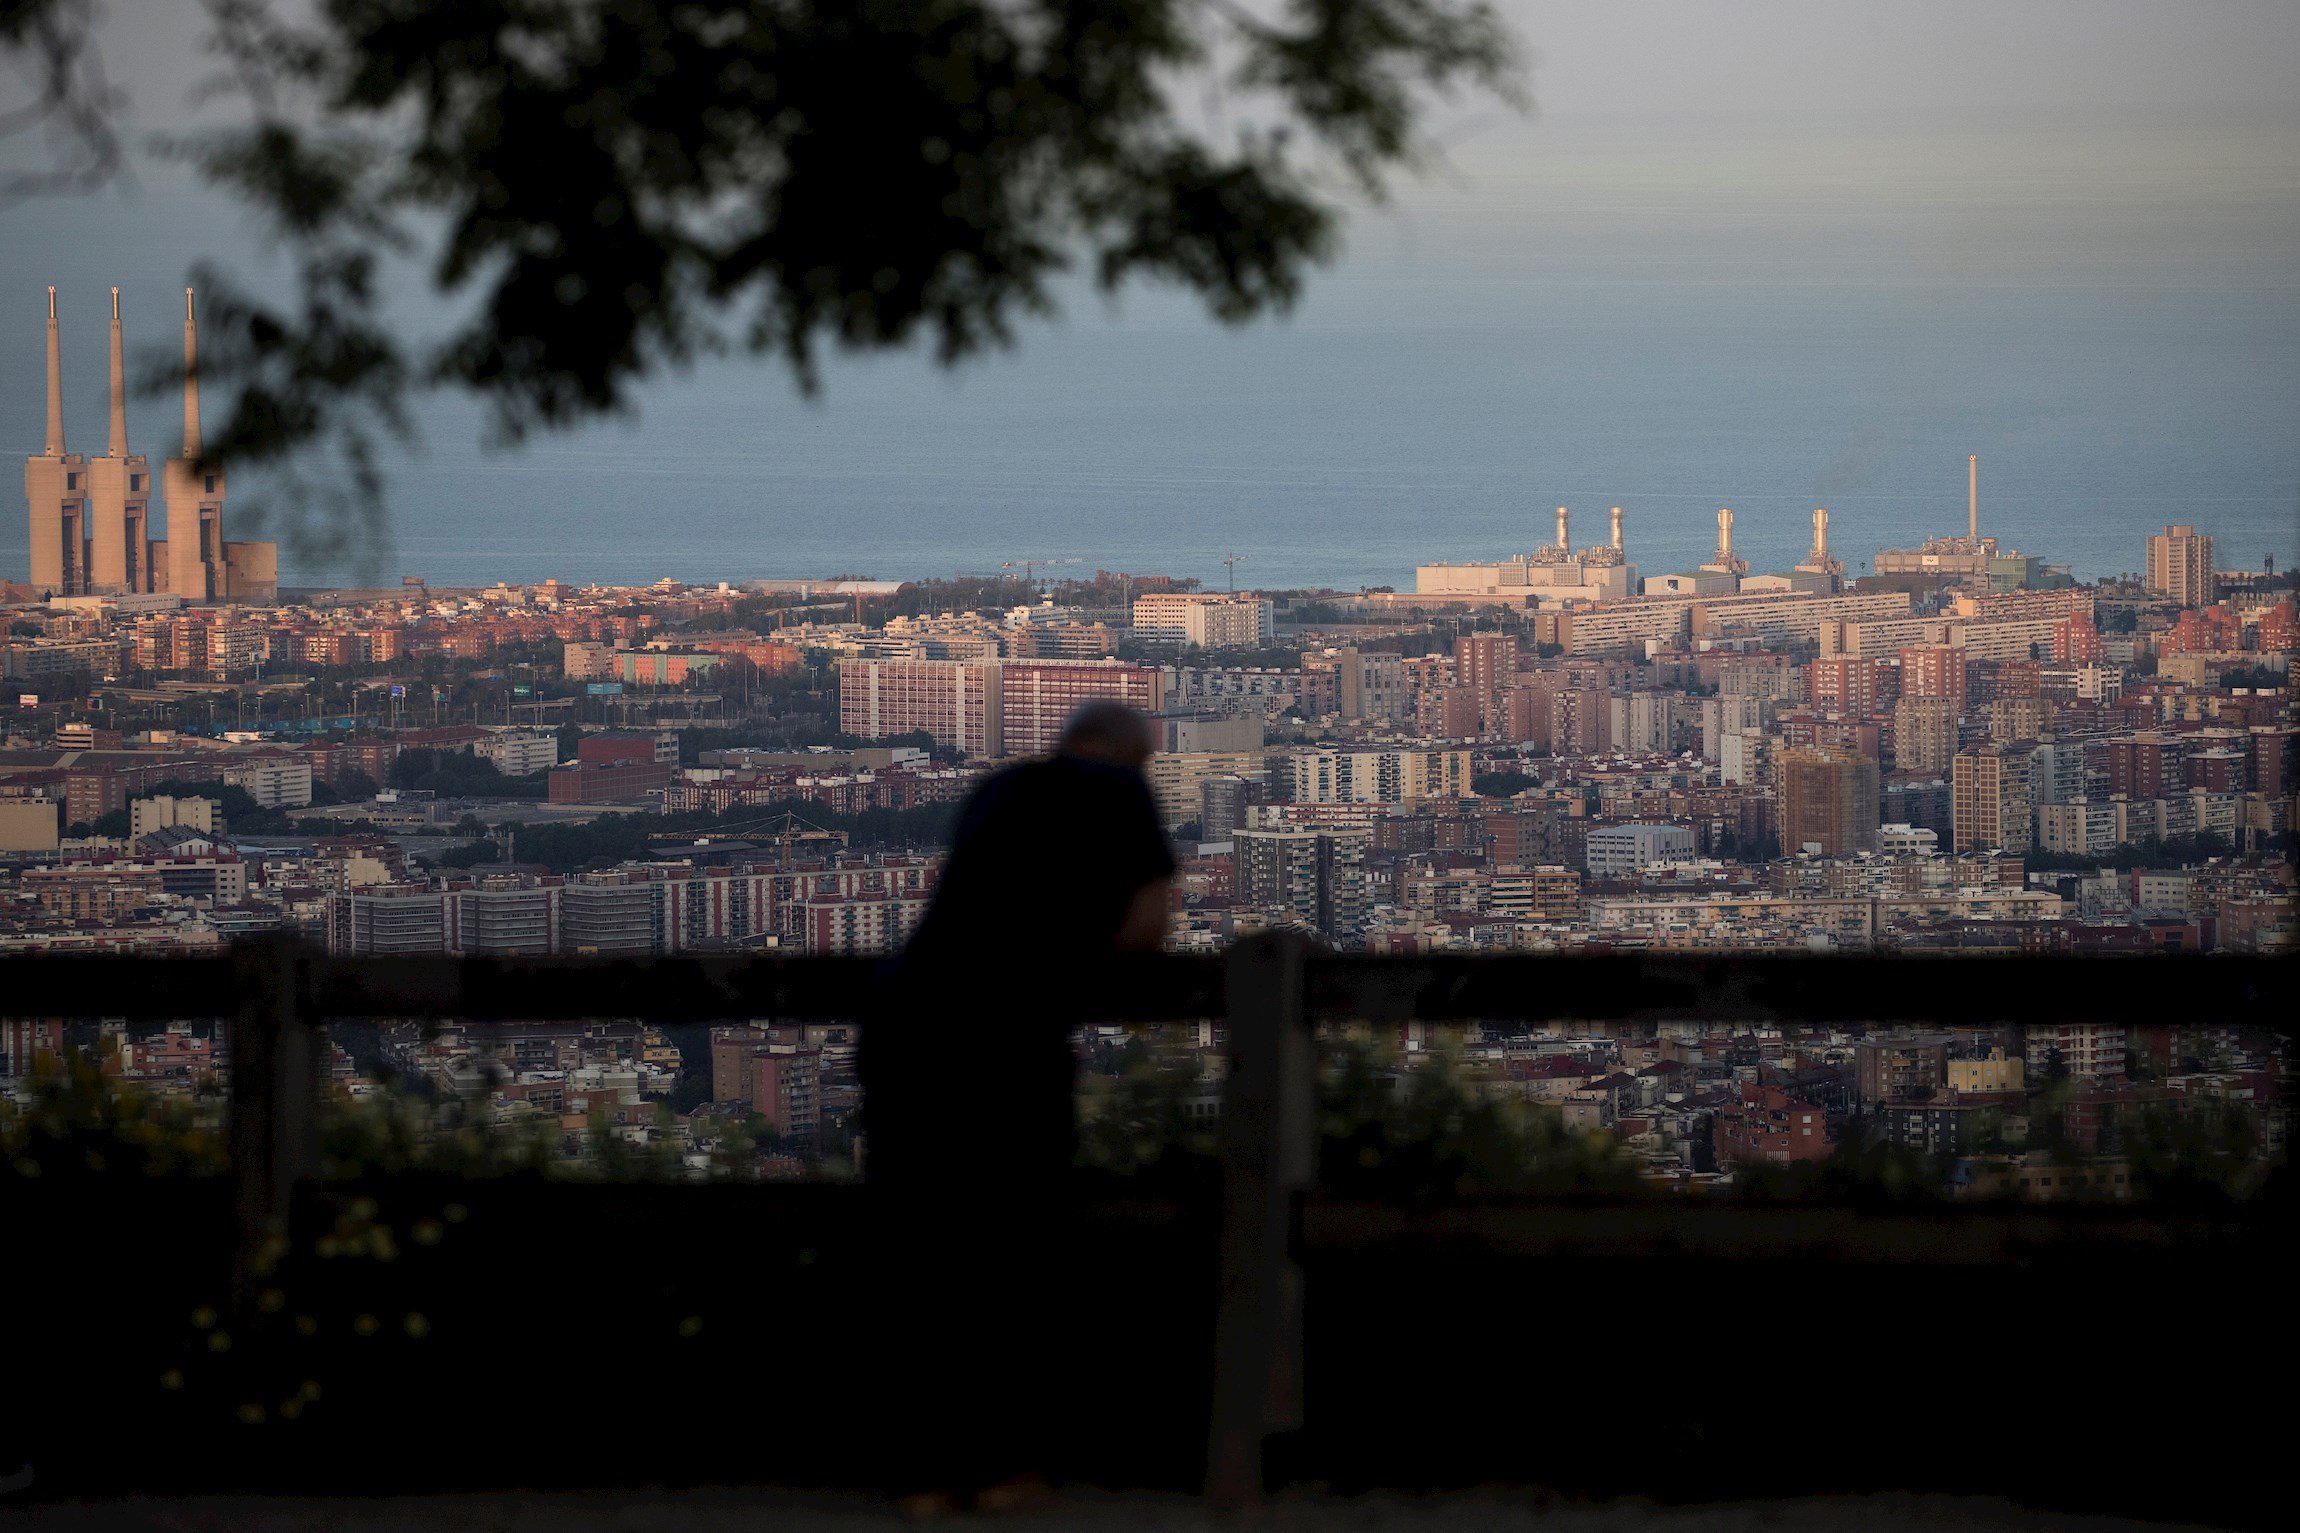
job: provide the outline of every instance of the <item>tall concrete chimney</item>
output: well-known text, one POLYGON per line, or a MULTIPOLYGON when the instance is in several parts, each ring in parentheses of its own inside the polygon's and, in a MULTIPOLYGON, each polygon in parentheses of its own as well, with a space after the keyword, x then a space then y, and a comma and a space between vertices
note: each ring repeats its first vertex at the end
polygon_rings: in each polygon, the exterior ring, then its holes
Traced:
POLYGON ((1828 557, 1827 544, 1827 531, 1829 514, 1825 508, 1816 508, 1812 514, 1813 540, 1810 562, 1816 565, 1824 563, 1828 557))
POLYGON ((1556 511, 1557 545, 1561 552, 1568 551, 1570 547, 1568 533, 1569 520, 1567 507, 1560 505, 1556 511))
POLYGON ((1978 546, 1977 496, 1977 455, 1970 455, 1968 461, 1968 537, 1978 546))
POLYGON ((150 591, 154 587, 149 530, 150 479, 148 459, 128 452, 123 330, 118 288, 113 289, 109 340, 109 428, 106 454, 88 463, 88 583, 92 595, 150 591))
POLYGON ((1610 545, 1616 550, 1622 550, 1624 546, 1623 535, 1623 514, 1621 506, 1613 506, 1610 511, 1610 545))
POLYGON ((1717 548, 1717 564, 1729 566, 1733 557, 1732 542, 1732 533, 1734 514, 1729 508, 1721 508, 1717 514, 1718 541, 1717 548))
POLYGON ((87 526, 84 475, 86 459, 67 450, 64 425, 57 288, 47 288, 45 436, 42 452, 26 457, 24 481, 28 507, 29 577, 31 585, 46 594, 86 595, 87 526))
POLYGON ((123 344, 118 287, 111 288, 111 314, 109 336, 109 424, 107 454, 113 457, 124 457, 127 453, 123 344))
POLYGON ((62 457, 67 451, 63 419, 59 327, 55 287, 50 285, 47 289, 48 307, 46 334, 46 424, 43 456, 62 457))
POLYGON ((186 288, 184 438, 182 455, 166 463, 163 478, 168 524, 167 553, 170 568, 167 589, 190 603, 231 599, 230 554, 223 529, 224 476, 221 465, 206 461, 200 423, 196 328, 193 291, 186 288))
POLYGON ((185 295, 184 355, 185 359, 184 427, 182 457, 188 461, 197 461, 202 452, 197 365, 196 327, 193 289, 186 287, 185 295))

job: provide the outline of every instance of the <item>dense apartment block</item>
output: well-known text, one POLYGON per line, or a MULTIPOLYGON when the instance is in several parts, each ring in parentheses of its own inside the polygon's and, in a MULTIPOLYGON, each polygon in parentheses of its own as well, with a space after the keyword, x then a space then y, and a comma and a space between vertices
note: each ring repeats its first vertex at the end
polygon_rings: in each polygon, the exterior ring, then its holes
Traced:
POLYGON ((1354 939, 1362 923, 1367 899, 1366 832, 1339 828, 1260 828, 1235 831, 1236 896, 1248 905, 1281 911, 1332 941, 1354 939))
POLYGON ((2025 753, 1992 745, 1959 753, 1954 761, 1951 782, 1953 802, 1953 848, 1958 854, 1989 849, 2021 854, 2032 846, 2032 814, 2030 772, 2025 753))
POLYGON ((1816 850, 1826 856, 1844 856, 1877 849, 1880 802, 1880 776, 1876 760, 1867 755, 1844 749, 1796 748, 1779 753, 1774 764, 1780 799, 1780 840, 1785 851, 1816 850))
POLYGON ((1274 604, 1266 598, 1214 593, 1158 592, 1135 596, 1132 607, 1132 625, 1137 636, 1169 638, 1195 648, 1248 648, 1265 646, 1274 640, 1274 604))
POLYGON ((2200 534, 2193 525, 2166 525, 2162 533, 2149 536, 2146 542, 2146 586, 2151 592, 2187 607, 2207 607, 2217 599, 2211 536, 2200 534))

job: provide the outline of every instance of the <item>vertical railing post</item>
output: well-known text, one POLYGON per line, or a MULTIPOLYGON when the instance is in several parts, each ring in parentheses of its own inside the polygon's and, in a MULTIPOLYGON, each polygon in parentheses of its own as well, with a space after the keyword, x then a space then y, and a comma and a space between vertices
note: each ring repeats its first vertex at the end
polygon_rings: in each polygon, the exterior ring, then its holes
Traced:
POLYGON ((246 941, 234 949, 239 1004, 230 1031, 229 1143, 235 1198, 234 1294, 243 1301, 252 1296, 258 1277, 268 1268, 267 1247, 284 1232, 295 1182, 317 1170, 319 1135, 317 1089, 319 1037, 302 1014, 304 965, 300 943, 285 936, 246 941))
POLYGON ((1303 1277, 1296 1255, 1301 1195, 1312 1185, 1315 1168, 1315 1059, 1305 1007, 1304 964, 1309 945, 1297 936, 1263 935, 1236 944, 1229 957, 1227 1043, 1231 1069, 1223 1093, 1220 1139, 1223 1176, 1214 1378, 1206 1482, 1207 1499, 1224 1507, 1252 1506, 1263 1493, 1265 1438, 1301 1424, 1303 1277))

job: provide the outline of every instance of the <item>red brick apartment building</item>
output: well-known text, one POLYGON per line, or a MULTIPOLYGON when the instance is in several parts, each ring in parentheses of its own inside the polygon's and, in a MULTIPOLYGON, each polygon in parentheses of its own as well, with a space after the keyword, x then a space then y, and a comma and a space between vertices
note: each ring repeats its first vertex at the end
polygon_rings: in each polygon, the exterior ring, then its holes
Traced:
POLYGON ((1888 667, 1882 658, 1840 655, 1817 658, 1808 667, 1807 701, 1816 708, 1848 714, 1867 715, 1891 706, 1898 698, 1899 675, 1897 667, 1888 667))
POLYGON ((928 734, 936 744, 987 757, 999 755, 1000 667, 998 661, 892 660, 845 660, 839 667, 840 729, 862 739, 883 739, 920 732, 928 734))
POLYGON ((678 767, 678 747, 675 735, 605 734, 586 736, 578 744, 576 761, 550 770, 547 778, 550 803, 599 803, 637 800, 668 787, 678 767))
POLYGON ((775 1044, 762 1030, 750 1027, 718 1027, 710 1033, 713 1101, 745 1104, 771 1121, 777 1133, 785 1138, 812 1137, 820 1127, 821 1069, 820 1055, 811 1049, 775 1044))
POLYGON ((989 757, 1044 754, 1051 751, 1069 714, 1084 701, 1107 697, 1150 713, 1162 701, 1162 677, 1156 669, 1110 660, 977 660, 850 660, 841 664, 839 681, 841 730, 868 740, 924 731, 938 744, 989 757))
POLYGON ((1824 1110, 1771 1087, 1744 1084, 1739 1102, 1719 1112, 1716 1124, 1716 1152, 1720 1163, 1742 1165, 1784 1165, 1827 1157, 1831 1150, 1824 1110))

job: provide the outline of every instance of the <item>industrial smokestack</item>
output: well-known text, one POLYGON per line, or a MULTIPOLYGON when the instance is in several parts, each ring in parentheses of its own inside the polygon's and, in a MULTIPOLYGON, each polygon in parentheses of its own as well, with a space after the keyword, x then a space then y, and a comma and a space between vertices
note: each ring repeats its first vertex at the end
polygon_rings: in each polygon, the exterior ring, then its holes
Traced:
POLYGON ((43 452, 45 456, 60 457, 66 453, 62 400, 59 328, 56 299, 57 289, 52 285, 47 288, 48 306, 46 337, 46 426, 43 452))
POLYGON ((1970 455, 1968 461, 1968 536, 1977 546, 1978 540, 1977 497, 1977 455, 1970 455))
POLYGON ((109 336, 109 425, 107 454, 115 459, 127 456, 123 343, 118 287, 111 288, 112 309, 109 336))
POLYGON ((1613 548, 1618 551, 1623 549, 1623 514, 1621 506, 1613 506, 1610 512, 1610 541, 1613 548))
POLYGON ((1568 531, 1569 525, 1569 517, 1568 508, 1561 505, 1556 509, 1556 523, 1557 545, 1561 552, 1568 551, 1570 547, 1568 531))
POLYGON ((1828 557, 1827 542, 1828 511, 1824 508, 1816 508, 1812 514, 1813 540, 1810 562, 1816 565, 1824 563, 1828 557))
POLYGON ((1732 533, 1734 514, 1729 508, 1721 508, 1717 514, 1718 539, 1717 562, 1722 565, 1728 565, 1732 558, 1732 533))
POLYGON ((196 326, 193 289, 187 287, 185 291, 186 304, 184 334, 185 371, 183 458, 187 461, 195 461, 201 457, 202 449, 197 364, 196 326))

